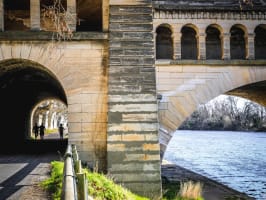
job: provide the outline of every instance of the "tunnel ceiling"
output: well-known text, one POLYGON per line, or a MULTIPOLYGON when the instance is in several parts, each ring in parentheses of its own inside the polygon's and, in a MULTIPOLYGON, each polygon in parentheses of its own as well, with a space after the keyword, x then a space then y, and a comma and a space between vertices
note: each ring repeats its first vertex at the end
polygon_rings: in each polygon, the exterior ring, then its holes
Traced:
POLYGON ((258 103, 264 106, 266 106, 266 81, 263 81, 259 82, 251 84, 237 88, 227 92, 226 94, 231 95, 242 97, 258 103))
POLYGON ((34 101, 38 101, 43 98, 56 97, 66 103, 66 98, 63 89, 57 79, 48 71, 44 67, 42 70, 40 66, 35 67, 34 64, 25 62, 15 61, 11 61, 0 64, 0 92, 7 92, 12 89, 19 92, 30 93, 34 101))

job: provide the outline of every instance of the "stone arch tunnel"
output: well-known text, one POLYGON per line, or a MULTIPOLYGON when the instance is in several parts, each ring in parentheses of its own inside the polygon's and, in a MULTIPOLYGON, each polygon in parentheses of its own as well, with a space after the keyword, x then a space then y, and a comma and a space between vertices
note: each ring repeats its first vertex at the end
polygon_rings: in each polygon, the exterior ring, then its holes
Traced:
MULTIPOLYGON (((29 138, 31 130, 30 122, 31 118, 31 113, 35 105, 44 99, 51 98, 57 99, 63 102, 67 105, 66 95, 59 81, 51 72, 41 65, 31 61, 22 59, 9 59, 0 62, 0 107, 1 141, 0 139, 1 147, 1 152, 21 152, 25 150, 32 150, 33 145, 31 143, 27 142, 29 138)), ((50 145, 45 147, 46 150, 52 150, 53 147, 50 145)), ((60 148, 58 144, 58 151, 60 148)))

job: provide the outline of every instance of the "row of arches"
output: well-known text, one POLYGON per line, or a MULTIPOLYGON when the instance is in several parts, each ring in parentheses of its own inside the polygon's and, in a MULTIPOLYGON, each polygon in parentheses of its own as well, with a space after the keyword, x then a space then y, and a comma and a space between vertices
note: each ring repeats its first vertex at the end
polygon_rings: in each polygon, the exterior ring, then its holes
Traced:
MULTIPOLYGON (((205 47, 206 59, 224 59, 225 49, 224 34, 220 26, 214 24, 208 26, 205 31, 205 47)), ((180 46, 181 55, 181 59, 199 59, 200 48, 198 31, 194 25, 189 24, 182 27, 181 31, 180 46)), ((230 45, 229 49, 230 53, 230 59, 246 59, 248 56, 248 45, 250 45, 248 41, 248 35, 246 30, 244 26, 240 25, 235 25, 231 27, 229 35, 229 41, 230 45)), ((164 24, 157 27, 156 32, 156 59, 174 59, 174 46, 173 32, 168 24, 164 24)), ((266 25, 258 25, 254 31, 254 59, 266 59, 266 25)))

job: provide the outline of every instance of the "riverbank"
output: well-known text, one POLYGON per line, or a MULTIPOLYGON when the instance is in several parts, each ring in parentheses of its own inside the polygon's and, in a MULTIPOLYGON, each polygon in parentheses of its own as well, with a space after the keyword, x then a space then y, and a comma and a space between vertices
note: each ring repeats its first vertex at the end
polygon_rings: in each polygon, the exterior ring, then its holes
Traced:
POLYGON ((205 200, 252 200, 256 199, 249 196, 245 194, 235 190, 215 181, 208 178, 204 176, 191 171, 164 160, 161 167, 162 171, 161 173, 162 173, 163 184, 175 183, 179 183, 181 181, 189 181, 187 180, 198 181, 202 183, 203 183, 203 196, 205 200))

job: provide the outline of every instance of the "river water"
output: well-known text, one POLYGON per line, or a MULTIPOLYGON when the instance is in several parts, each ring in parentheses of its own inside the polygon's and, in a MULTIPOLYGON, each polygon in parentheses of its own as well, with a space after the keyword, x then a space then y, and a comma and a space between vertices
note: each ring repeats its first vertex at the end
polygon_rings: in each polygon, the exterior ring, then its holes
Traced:
POLYGON ((241 192, 243 192, 259 200, 266 200, 266 133, 252 132, 208 131, 187 131, 180 130, 176 131, 167 148, 164 158, 165 159, 185 168, 205 176, 241 192))

